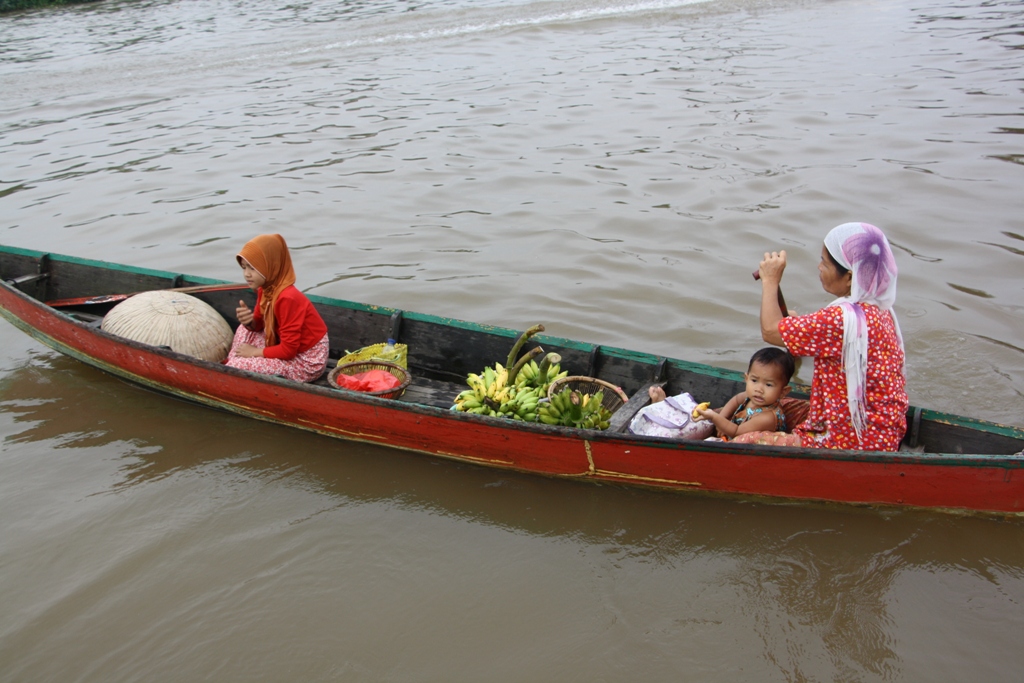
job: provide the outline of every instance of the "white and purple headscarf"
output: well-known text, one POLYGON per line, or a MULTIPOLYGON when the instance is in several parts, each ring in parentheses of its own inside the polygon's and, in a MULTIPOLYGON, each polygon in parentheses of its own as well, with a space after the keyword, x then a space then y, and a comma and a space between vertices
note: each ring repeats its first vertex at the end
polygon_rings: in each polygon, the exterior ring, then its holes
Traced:
POLYGON ((868 354, 868 332, 865 315, 861 307, 852 305, 856 303, 872 304, 890 313, 901 349, 903 349, 903 340, 899 326, 892 308, 896 298, 897 268, 889 243, 880 229, 867 223, 845 223, 832 229, 823 240, 828 251, 837 262, 852 273, 851 293, 831 303, 842 308, 844 325, 843 360, 846 374, 848 401, 853 426, 859 438, 866 425, 865 391, 868 354))

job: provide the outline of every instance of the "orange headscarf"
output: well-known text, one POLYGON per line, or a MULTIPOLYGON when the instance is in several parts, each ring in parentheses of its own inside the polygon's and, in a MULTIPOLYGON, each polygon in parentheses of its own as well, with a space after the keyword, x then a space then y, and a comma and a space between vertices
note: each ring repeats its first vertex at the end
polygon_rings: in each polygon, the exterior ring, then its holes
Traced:
POLYGON ((280 234, 266 234, 257 236, 248 242, 235 257, 240 263, 243 258, 261 275, 265 278, 259 309, 264 322, 264 330, 268 347, 276 343, 276 334, 274 324, 273 307, 279 293, 289 286, 294 284, 296 279, 287 244, 280 234))

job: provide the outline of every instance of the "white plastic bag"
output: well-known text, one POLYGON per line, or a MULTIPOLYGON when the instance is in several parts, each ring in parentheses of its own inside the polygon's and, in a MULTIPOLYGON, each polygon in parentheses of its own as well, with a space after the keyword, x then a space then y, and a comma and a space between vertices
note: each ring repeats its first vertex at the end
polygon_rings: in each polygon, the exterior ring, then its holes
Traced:
POLYGON ((694 420, 691 413, 698 404, 689 393, 683 393, 645 407, 632 419, 628 430, 633 434, 691 440, 702 440, 714 434, 714 424, 709 420, 694 420))

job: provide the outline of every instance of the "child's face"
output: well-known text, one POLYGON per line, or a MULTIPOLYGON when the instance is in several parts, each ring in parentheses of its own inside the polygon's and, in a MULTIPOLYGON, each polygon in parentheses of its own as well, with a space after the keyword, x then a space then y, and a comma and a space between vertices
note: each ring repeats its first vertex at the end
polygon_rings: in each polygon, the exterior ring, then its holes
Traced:
POLYGON ((249 287, 254 291, 261 287, 265 284, 265 278, 257 271, 244 259, 239 259, 243 274, 244 279, 249 287))
POLYGON ((755 362, 751 366, 745 375, 746 383, 746 393, 753 405, 762 407, 773 405, 788 393, 790 389, 780 369, 774 364, 767 365, 755 362))

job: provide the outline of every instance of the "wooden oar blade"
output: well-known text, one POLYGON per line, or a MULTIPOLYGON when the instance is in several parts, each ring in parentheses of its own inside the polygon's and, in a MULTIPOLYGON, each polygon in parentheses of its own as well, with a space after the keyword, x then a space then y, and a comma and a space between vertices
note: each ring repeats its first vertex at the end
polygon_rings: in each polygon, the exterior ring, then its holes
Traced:
POLYGON ((91 297, 85 297, 65 299, 46 302, 46 305, 56 308, 65 307, 70 307, 84 305, 92 305, 122 300, 127 298, 132 295, 126 294, 121 294, 117 295, 107 295, 91 297))
MULTIPOLYGON (((121 301, 143 292, 131 292, 133 293, 101 295, 88 297, 70 298, 45 302, 47 306, 56 308, 95 305, 121 301)), ((164 291, 172 291, 186 293, 195 293, 249 289, 245 283, 230 283, 227 284, 201 285, 169 289, 164 291)))

